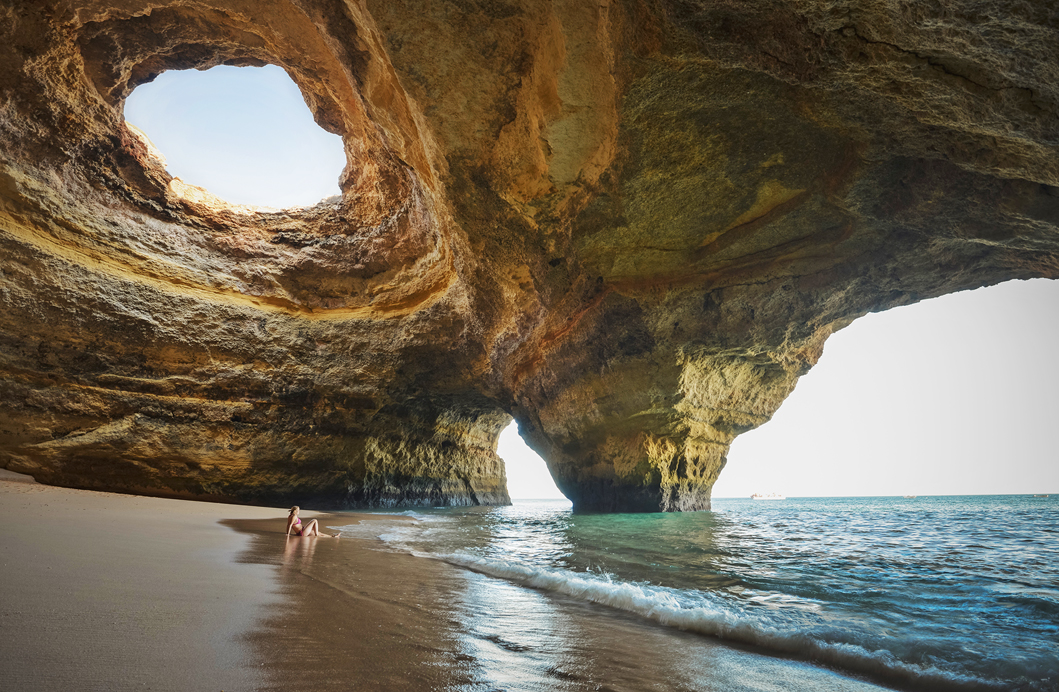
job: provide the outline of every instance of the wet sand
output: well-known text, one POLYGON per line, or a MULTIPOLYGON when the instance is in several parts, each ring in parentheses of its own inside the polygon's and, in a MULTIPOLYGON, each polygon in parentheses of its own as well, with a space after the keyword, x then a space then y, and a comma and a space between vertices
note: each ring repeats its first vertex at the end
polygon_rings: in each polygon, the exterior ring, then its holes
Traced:
MULTIPOLYGON (((247 637, 255 657, 268 671, 261 690, 447 690, 470 680, 460 671, 455 633, 461 630, 446 602, 452 599, 453 569, 407 555, 374 551, 363 541, 355 538, 285 539, 282 522, 238 519, 222 522, 252 538, 238 560, 258 565, 270 565, 277 580, 281 602, 267 611, 247 637)), ((347 526, 363 521, 408 521, 404 519, 365 514, 357 515, 316 515, 324 528, 347 526)))
MULTIPOLYGON (((850 690, 884 689, 804 663, 778 658, 652 624, 603 608, 520 587, 432 560, 378 550, 376 544, 357 538, 285 539, 286 510, 140 497, 42 486, 0 469, 0 519, 7 529, 0 538, 0 690, 15 690, 399 690, 850 690)), ((365 514, 324 515, 302 512, 332 528, 368 521, 408 521, 399 517, 365 514)))
MULTIPOLYGON (((377 598, 392 598, 388 588, 362 588, 363 593, 337 594, 326 583, 299 573, 317 561, 342 569, 356 557, 358 574, 389 584, 413 585, 418 577, 394 579, 393 557, 357 548, 355 540, 285 538, 286 510, 142 497, 36 485, 29 477, 0 470, 0 522, 6 527, 0 538, 0 690, 176 690, 351 689, 337 684, 347 673, 370 666, 399 687, 410 681, 443 679, 441 670, 428 676, 405 673, 418 670, 418 649, 413 659, 399 641, 403 627, 395 623, 402 608, 377 598), (243 560, 252 543, 271 555, 271 559, 243 560), (254 533, 240 533, 220 524, 235 517, 254 533)), ((302 517, 327 519, 323 515, 304 511, 302 517)))

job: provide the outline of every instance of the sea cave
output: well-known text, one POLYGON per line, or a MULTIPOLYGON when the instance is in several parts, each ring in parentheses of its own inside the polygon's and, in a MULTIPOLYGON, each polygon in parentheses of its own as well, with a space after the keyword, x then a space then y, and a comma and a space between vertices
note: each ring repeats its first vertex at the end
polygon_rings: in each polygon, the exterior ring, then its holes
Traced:
POLYGON ((734 438, 768 421, 835 332, 865 314, 1013 279, 1059 277, 1059 23, 1046 2, 983 8, 974 3, 695 1, 416 3, 409 2, 102 0, 4 4, 0 33, 0 466, 54 485, 174 497, 332 508, 505 504, 510 501, 496 439, 513 418, 576 510, 605 513, 705 510, 734 438), (342 138, 346 160, 337 195, 310 206, 268 209, 233 204, 171 175, 149 141, 125 123, 124 104, 132 90, 168 71, 221 66, 279 66, 295 81, 318 126, 342 138))

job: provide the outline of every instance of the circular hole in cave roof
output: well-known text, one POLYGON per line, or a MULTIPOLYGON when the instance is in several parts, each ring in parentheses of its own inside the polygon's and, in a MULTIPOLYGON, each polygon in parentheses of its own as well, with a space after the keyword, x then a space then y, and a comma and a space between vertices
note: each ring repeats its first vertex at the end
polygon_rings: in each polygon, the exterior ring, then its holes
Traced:
POLYGON ((125 102, 125 120, 145 134, 164 158, 168 172, 188 184, 202 188, 232 204, 279 208, 312 205, 339 193, 338 180, 346 161, 341 137, 325 131, 316 124, 297 86, 282 68, 271 65, 263 67, 218 66, 204 71, 190 70, 165 72, 151 82, 138 86, 125 102))

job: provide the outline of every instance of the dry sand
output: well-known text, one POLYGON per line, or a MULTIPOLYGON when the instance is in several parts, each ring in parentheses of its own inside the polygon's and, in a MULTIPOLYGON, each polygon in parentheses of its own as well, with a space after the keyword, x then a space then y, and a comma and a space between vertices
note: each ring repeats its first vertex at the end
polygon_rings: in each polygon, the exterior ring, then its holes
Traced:
POLYGON ((0 617, 0 690, 251 690, 261 684, 261 671, 252 665, 246 642, 239 637, 277 596, 273 580, 264 566, 235 563, 231 558, 249 539, 217 526, 218 519, 238 513, 274 517, 275 511, 48 487, 0 470, 0 519, 5 529, 0 537, 2 598, 0 617))
MULTIPOLYGON (((286 508, 265 508, 143 497, 50 487, 0 469, 0 519, 6 529, 0 538, 0 690, 15 692, 161 690, 186 691, 303 690, 310 691, 387 690, 567 690, 868 691, 882 688, 803 663, 723 645, 714 640, 645 623, 625 614, 501 582, 435 561, 376 550, 362 538, 285 538, 286 508), (511 637, 543 622, 539 647, 510 647, 511 637), (513 600, 521 606, 505 611, 499 604, 513 600)), ((326 528, 367 521, 402 521, 400 517, 365 514, 326 515, 303 512, 304 519, 317 517, 326 528)))

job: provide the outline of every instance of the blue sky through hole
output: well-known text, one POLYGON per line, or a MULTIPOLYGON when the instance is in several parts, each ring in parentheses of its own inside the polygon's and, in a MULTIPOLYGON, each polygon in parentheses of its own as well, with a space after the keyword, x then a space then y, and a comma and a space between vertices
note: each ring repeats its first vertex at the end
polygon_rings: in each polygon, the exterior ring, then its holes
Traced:
MULTIPOLYGON (((1029 493, 1059 493, 1059 289, 1059 281, 1032 280, 961 293, 864 317, 828 339, 822 361, 807 375, 769 423, 736 439, 713 496, 746 497, 755 492, 779 492, 790 496, 1029 493)), ((169 172, 232 203, 279 207, 313 204, 339 192, 337 181, 345 162, 341 139, 317 127, 296 86, 280 67, 242 68, 221 66, 207 71, 167 72, 135 90, 126 102, 125 117, 146 133, 166 158, 169 172)), ((512 498, 560 498, 543 460, 524 445, 513 423, 501 436, 498 451, 506 461, 512 498)))
POLYGON ((339 192, 338 180, 346 161, 341 137, 324 131, 316 124, 297 87, 284 70, 272 65, 263 68, 220 66, 204 71, 167 71, 150 83, 138 86, 125 102, 125 119, 145 133, 165 157, 169 173, 189 184, 198 186, 231 203, 281 208, 312 205, 339 192))

